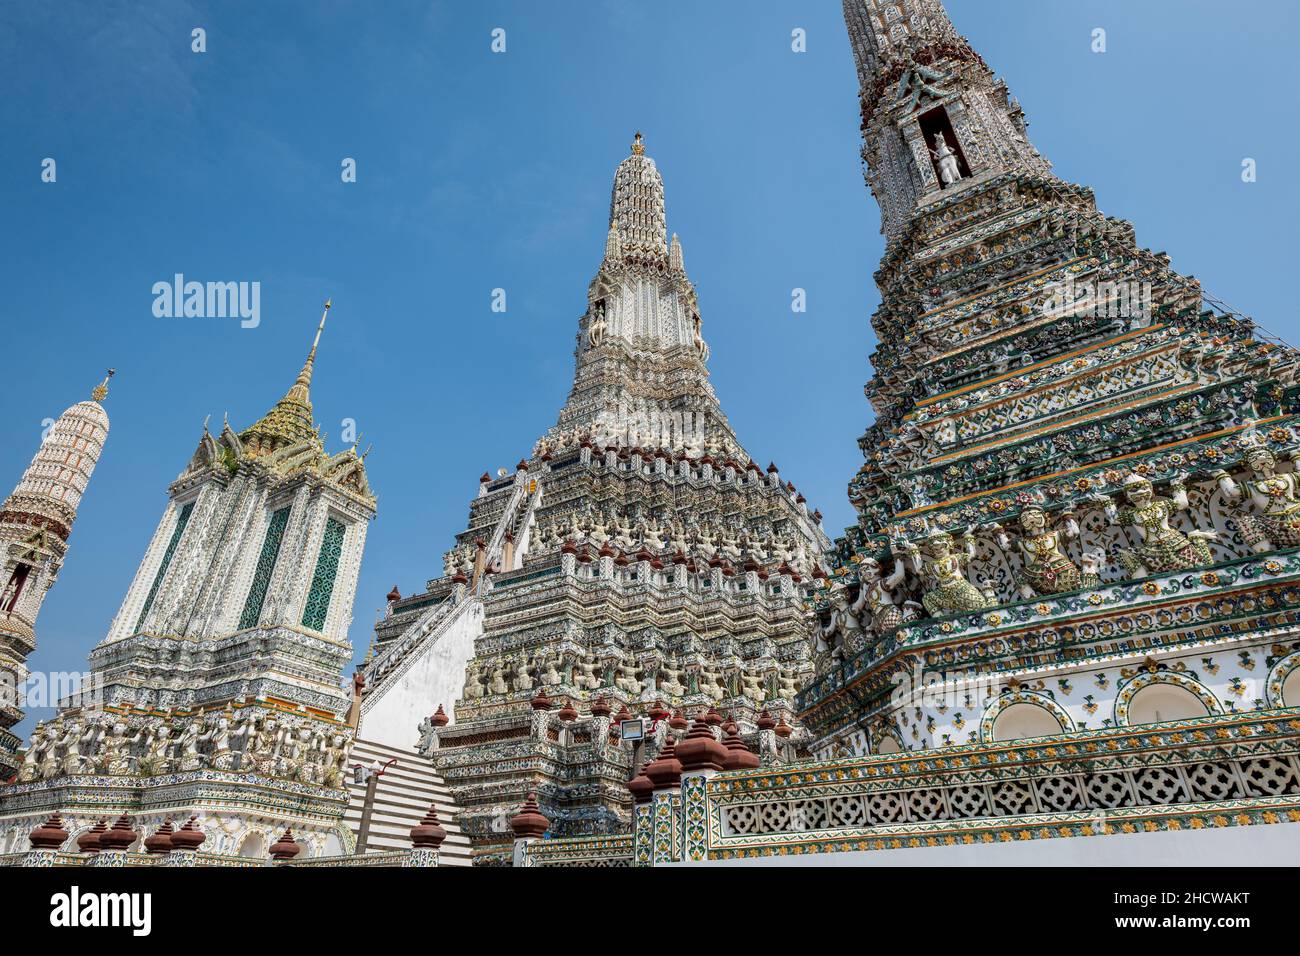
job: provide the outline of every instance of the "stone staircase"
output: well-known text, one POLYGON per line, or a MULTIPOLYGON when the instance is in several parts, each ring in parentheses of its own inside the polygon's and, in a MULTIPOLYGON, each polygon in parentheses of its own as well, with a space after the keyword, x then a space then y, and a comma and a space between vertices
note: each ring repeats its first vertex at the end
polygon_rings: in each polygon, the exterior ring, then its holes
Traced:
MULTIPOLYGON (((470 866, 470 843, 456 823, 457 810, 444 782, 427 760, 412 750, 405 750, 359 739, 353 749, 350 762, 369 765, 377 759, 381 765, 394 758, 398 761, 388 768, 379 780, 367 843, 367 853, 410 849, 409 831, 426 813, 430 803, 435 803, 441 824, 448 835, 440 850, 439 866, 470 866)), ((343 819, 355 836, 359 831, 366 786, 355 782, 349 777, 349 804, 343 819)))

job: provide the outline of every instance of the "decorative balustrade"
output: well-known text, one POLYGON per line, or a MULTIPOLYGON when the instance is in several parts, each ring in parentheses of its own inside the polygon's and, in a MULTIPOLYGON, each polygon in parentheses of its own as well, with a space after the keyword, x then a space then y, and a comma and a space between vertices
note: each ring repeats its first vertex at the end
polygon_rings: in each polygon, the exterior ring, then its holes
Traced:
POLYGON ((654 811, 635 814, 636 832, 618 837, 528 841, 525 857, 529 865, 624 865, 635 855, 634 865, 997 842, 1300 822, 1300 707, 995 743, 974 744, 926 751, 684 777, 680 789, 655 793, 654 811))
MULTIPOLYGON (((255 857, 200 851, 190 855, 191 862, 184 864, 197 867, 246 868, 259 868, 271 866, 312 867, 415 867, 436 865, 436 852, 425 848, 415 848, 357 855, 325 856, 280 862, 264 857, 255 857)), ((121 862, 113 864, 127 867, 145 867, 178 865, 169 855, 139 852, 120 853, 121 862)), ((49 866, 97 866, 96 854, 59 850, 51 853, 49 866)), ((0 867, 19 867, 32 865, 27 852, 11 852, 0 856, 0 867)))
POLYGON ((315 866, 320 867, 405 867, 411 865, 411 850, 394 850, 378 853, 367 853, 363 855, 337 856, 328 856, 292 861, 283 865, 295 867, 315 866))
POLYGON ((633 865, 633 841, 631 833, 611 836, 602 836, 540 841, 530 846, 529 855, 534 866, 555 866, 616 867, 633 865))

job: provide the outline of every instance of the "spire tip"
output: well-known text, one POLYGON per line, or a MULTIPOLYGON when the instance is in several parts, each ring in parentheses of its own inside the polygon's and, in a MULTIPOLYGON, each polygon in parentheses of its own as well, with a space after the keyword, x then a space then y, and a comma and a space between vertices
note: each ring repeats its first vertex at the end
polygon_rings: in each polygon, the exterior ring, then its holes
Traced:
POLYGON ((105 377, 92 391, 92 399, 97 402, 101 402, 108 396, 108 385, 109 381, 115 374, 115 368, 109 368, 105 377))

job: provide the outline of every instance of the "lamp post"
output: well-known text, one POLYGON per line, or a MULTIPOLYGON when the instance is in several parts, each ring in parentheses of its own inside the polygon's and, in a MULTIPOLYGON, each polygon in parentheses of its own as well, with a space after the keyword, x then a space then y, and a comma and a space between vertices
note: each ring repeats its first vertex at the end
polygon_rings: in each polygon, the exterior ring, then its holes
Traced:
POLYGON ((379 779, 387 769, 397 762, 397 758, 392 758, 381 766, 378 759, 374 760, 369 768, 361 764, 353 764, 357 782, 365 782, 367 787, 364 799, 354 855, 363 856, 366 850, 371 820, 379 779))

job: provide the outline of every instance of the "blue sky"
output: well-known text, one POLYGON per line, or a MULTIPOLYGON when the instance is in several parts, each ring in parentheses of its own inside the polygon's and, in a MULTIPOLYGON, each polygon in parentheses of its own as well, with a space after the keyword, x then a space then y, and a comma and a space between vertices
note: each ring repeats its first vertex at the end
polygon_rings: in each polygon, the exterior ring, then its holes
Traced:
MULTIPOLYGON (((437 573, 483 470, 513 465, 552 422, 570 387, 575 326, 603 249, 611 174, 639 128, 666 181, 669 229, 681 234, 688 271, 698 286, 714 384, 741 441, 759 461, 775 460, 836 529, 852 521, 844 486, 861 461, 855 442, 871 418, 865 399, 875 270, 883 247, 877 210, 860 177, 856 80, 837 2, 490 2, 65 2, 8 4, 0 11, 0 192, 4 382, 0 435, 0 495, 13 486, 39 442, 41 422, 84 396, 109 364, 119 369, 107 404, 113 431, 78 518, 68 562, 40 617, 33 669, 81 670, 88 650, 104 636, 164 506, 166 489, 193 452, 205 415, 245 428, 292 384, 326 295, 335 299, 312 390, 317 415, 335 450, 345 417, 361 429, 380 512, 370 534, 351 635, 359 657, 388 588, 412 592, 437 573), (199 281, 260 281, 262 325, 245 330, 233 319, 155 318, 151 286, 179 272, 199 281), (192 28, 207 29, 207 53, 190 52, 192 28), (507 53, 489 51, 492 28, 506 29, 507 53), (794 287, 807 289, 807 313, 789 311, 794 287), (57 183, 39 181, 44 157, 57 160, 57 183), (807 53, 790 52, 793 28, 807 30, 807 53), (340 182, 343 158, 357 160, 357 183, 340 182), (490 311, 492 289, 506 289, 508 312, 490 311)), ((1297 133, 1286 99, 1300 8, 1289 2, 1193 0, 950 0, 952 19, 1022 100, 1034 140, 1064 178, 1093 186, 1104 211, 1134 221, 1140 240, 1282 338, 1300 340, 1291 301, 1297 133), (1240 181, 1244 157, 1258 160, 1258 183, 1240 181), (1106 28, 1108 53, 1090 51, 1093 28, 1106 28)))

